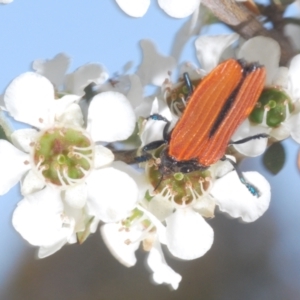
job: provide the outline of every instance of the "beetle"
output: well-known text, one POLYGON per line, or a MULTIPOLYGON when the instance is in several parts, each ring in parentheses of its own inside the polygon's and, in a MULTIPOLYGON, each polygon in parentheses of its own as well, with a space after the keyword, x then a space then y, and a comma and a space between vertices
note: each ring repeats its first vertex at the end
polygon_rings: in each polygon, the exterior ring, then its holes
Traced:
POLYGON ((181 117, 171 132, 169 134, 170 121, 157 113, 146 118, 166 122, 163 132, 163 140, 154 141, 146 145, 142 148, 143 155, 136 158, 138 162, 147 161, 151 156, 148 151, 155 149, 164 144, 168 145, 160 154, 161 164, 160 162, 159 169, 162 176, 157 186, 159 185, 162 180, 164 175, 168 175, 176 172, 187 173, 204 170, 208 168, 213 164, 220 160, 228 160, 231 162, 238 174, 242 183, 247 187, 252 194, 258 196, 259 192, 251 184, 247 182, 240 171, 236 167, 235 162, 225 156, 228 145, 243 143, 253 139, 264 138, 269 136, 266 134, 259 134, 242 139, 234 142, 230 141, 233 134, 240 124, 246 119, 253 109, 264 87, 266 75, 265 67, 256 63, 247 63, 243 60, 228 59, 220 64, 209 73, 194 90, 187 73, 184 73, 184 77, 189 93, 186 107, 181 117))

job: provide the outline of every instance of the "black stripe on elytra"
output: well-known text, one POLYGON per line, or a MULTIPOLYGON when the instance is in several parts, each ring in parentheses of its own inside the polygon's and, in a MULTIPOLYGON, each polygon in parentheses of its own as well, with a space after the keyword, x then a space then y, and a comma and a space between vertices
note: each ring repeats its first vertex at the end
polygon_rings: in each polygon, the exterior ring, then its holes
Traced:
POLYGON ((248 74, 254 71, 258 68, 259 68, 263 67, 257 63, 253 63, 247 64, 244 60, 240 59, 242 60, 238 60, 239 63, 243 69, 242 68, 243 75, 240 81, 236 87, 230 95, 224 104, 212 127, 209 133, 209 138, 212 138, 216 132, 220 125, 222 123, 228 112, 232 106, 236 98, 238 92, 245 79, 248 74))

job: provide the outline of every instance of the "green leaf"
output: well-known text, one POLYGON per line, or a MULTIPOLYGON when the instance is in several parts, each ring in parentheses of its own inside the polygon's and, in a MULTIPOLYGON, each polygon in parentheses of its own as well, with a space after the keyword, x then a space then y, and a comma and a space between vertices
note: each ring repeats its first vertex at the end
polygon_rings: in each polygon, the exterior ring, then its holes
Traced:
POLYGON ((94 219, 94 217, 89 218, 91 219, 86 219, 85 222, 85 230, 81 232, 77 232, 77 237, 79 244, 83 244, 88 237, 91 233, 90 230, 90 226, 92 222, 94 219))
POLYGON ((0 124, 0 139, 4 139, 8 141, 9 141, 9 140, 6 135, 4 130, 3 129, 3 128, 0 124))
POLYGON ((263 163, 265 167, 268 171, 274 175, 276 175, 283 168, 286 158, 285 150, 281 143, 279 142, 278 142, 271 145, 264 154, 263 159, 263 163))

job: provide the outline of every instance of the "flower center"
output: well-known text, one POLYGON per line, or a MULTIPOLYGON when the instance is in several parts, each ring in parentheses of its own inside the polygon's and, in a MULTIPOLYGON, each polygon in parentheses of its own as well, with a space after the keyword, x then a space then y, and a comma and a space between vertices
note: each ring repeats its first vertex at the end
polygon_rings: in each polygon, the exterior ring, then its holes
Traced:
POLYGON ((55 127, 41 132, 34 146, 32 153, 32 158, 35 168, 38 173, 46 182, 62 188, 66 188, 69 186, 73 186, 83 181, 85 177, 89 174, 93 166, 94 154, 94 145, 87 133, 78 129, 68 128, 59 128, 55 127))

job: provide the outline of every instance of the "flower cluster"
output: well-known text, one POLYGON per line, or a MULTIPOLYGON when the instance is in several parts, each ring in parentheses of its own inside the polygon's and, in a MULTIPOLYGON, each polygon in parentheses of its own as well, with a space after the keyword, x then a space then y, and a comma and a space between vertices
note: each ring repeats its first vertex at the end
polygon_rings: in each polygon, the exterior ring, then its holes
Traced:
MULTIPOLYGON (((38 60, 33 63, 34 72, 25 73, 14 79, 6 90, 1 105, 15 120, 29 124, 29 128, 14 131, 8 141, 0 140, 0 194, 2 195, 20 181, 22 198, 13 214, 13 226, 31 244, 39 247, 39 258, 51 255, 67 243, 83 243, 90 234, 96 231, 99 224, 103 240, 114 256, 124 265, 130 267, 136 263, 135 253, 140 246, 149 253, 147 263, 153 274, 153 279, 157 284, 166 283, 177 289, 182 277, 168 266, 164 257, 162 245, 175 257, 185 260, 191 260, 203 256, 213 245, 214 233, 209 220, 215 216, 216 208, 234 218, 240 218, 245 222, 253 222, 263 215, 269 205, 271 197, 270 186, 266 179, 257 172, 244 172, 242 178, 228 161, 219 161, 204 170, 198 170, 188 173, 181 172, 161 174, 162 156, 167 146, 164 142, 148 154, 147 159, 134 167, 116 159, 119 150, 138 149, 136 156, 143 156, 143 147, 154 141, 162 140, 166 122, 147 117, 156 114, 169 121, 171 130, 181 116, 186 104, 186 88, 182 80, 173 84, 170 75, 177 65, 175 58, 160 55, 150 41, 141 42, 144 58, 136 73, 119 75, 111 79, 103 66, 89 63, 70 74, 66 74, 70 59, 63 53, 50 60, 38 60), (149 83, 160 87, 153 95, 143 98, 143 91, 149 83), (250 193, 251 188, 243 180, 249 182, 259 193, 250 193)), ((299 90, 296 82, 300 61, 298 55, 294 57, 289 68, 279 67, 279 46, 275 41, 264 37, 256 37, 236 47, 239 35, 213 36, 201 36, 196 39, 195 45, 200 67, 185 63, 179 70, 180 75, 187 71, 194 83, 198 82, 228 56, 258 62, 266 67, 267 74, 266 87, 250 117, 237 129, 231 140, 238 140, 260 133, 266 133, 276 140, 282 140, 290 135, 300 143, 299 123, 299 90), (271 48, 273 55, 269 55, 271 48)), ((267 139, 255 139, 243 144, 234 145, 236 151, 246 156, 257 156, 264 152, 267 145, 267 139)), ((198 6, 200 1, 190 1, 191 7, 198 6)), ((121 7, 132 1, 117 1, 121 7)), ((144 9, 151 1, 140 1, 144 9)), ((167 6, 168 1, 158 1, 163 8, 167 6)), ((235 162, 235 157, 228 156, 229 160, 235 162)))

